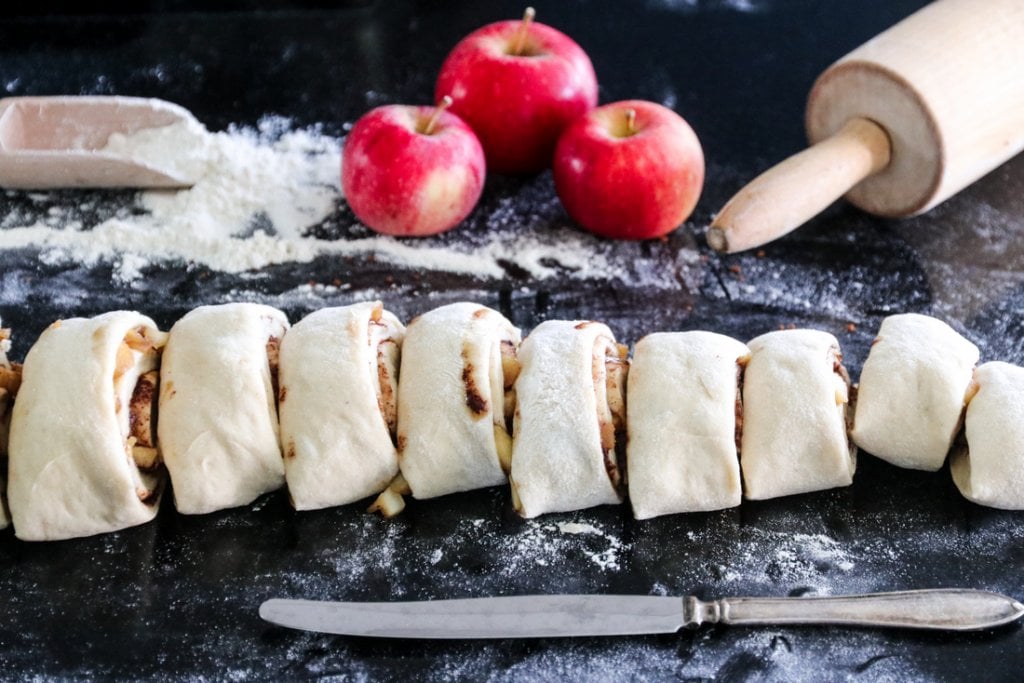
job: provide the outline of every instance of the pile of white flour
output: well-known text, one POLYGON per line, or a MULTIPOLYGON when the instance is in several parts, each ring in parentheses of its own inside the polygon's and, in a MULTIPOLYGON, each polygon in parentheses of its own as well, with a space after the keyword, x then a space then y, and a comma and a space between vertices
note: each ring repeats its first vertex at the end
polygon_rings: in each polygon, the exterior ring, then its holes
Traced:
MULTIPOLYGON (((144 131, 130 137, 114 136, 104 149, 196 178, 196 184, 189 189, 139 192, 136 207, 90 227, 70 219, 90 208, 89 202, 103 201, 89 193, 79 205, 54 204, 43 219, 27 225, 11 225, 18 217, 6 216, 0 232, 0 247, 43 246, 45 261, 71 261, 89 264, 102 260, 118 261, 118 276, 125 281, 139 277, 139 268, 163 260, 182 260, 233 273, 281 262, 310 260, 319 250, 313 240, 302 239, 302 230, 321 221, 333 211, 340 198, 340 145, 337 139, 309 130, 287 132, 271 142, 268 134, 276 122, 266 121, 262 130, 236 129, 214 134, 177 125, 144 131)), ((35 193, 32 198, 43 204, 52 201, 47 194, 35 193)))
POLYGON ((210 143, 210 136, 204 127, 192 118, 185 118, 179 122, 156 128, 144 128, 130 135, 119 133, 111 134, 104 147, 99 152, 119 156, 142 164, 155 166, 161 170, 192 183, 198 182, 210 173, 210 164, 216 161, 212 153, 214 148, 210 143))
MULTIPOLYGON (((39 247, 44 263, 113 264, 115 279, 129 283, 141 277, 146 267, 171 262, 199 265, 234 274, 281 263, 307 262, 322 254, 364 256, 406 267, 464 274, 485 278, 505 278, 509 264, 540 280, 560 273, 579 278, 616 276, 624 266, 612 257, 612 244, 571 227, 550 189, 540 203, 535 196, 503 199, 472 228, 460 227, 448 237, 399 240, 362 231, 328 240, 310 234, 334 236, 338 223, 347 222, 340 184, 341 140, 316 128, 292 129, 288 120, 270 117, 260 121, 257 128, 234 128, 211 134, 194 121, 143 131, 130 136, 113 135, 104 149, 196 180, 191 189, 140 192, 124 206, 113 206, 110 192, 6 193, 12 207, 0 216, 0 248, 39 247), (326 223, 332 230, 311 230, 326 223)), ((676 286, 669 273, 659 275, 670 288, 676 286)))

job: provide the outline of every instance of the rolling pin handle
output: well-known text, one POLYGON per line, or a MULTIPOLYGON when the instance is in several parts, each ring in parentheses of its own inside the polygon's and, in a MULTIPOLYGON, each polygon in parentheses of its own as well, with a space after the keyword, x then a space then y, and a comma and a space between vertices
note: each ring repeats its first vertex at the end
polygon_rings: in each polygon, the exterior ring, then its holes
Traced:
POLYGON ((763 245, 792 231, 822 211, 864 179, 884 169, 890 161, 891 143, 885 130, 873 121, 863 118, 853 118, 832 136, 770 168, 741 189, 720 211, 708 229, 706 239, 713 249, 726 253, 734 253, 763 245))

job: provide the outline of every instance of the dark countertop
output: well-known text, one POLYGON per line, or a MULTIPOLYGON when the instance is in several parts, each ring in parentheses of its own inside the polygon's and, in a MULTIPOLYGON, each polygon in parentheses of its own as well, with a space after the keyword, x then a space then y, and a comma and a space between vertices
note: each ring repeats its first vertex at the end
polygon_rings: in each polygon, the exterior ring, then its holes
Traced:
MULTIPOLYGON (((674 636, 479 643, 381 642, 287 631, 262 624, 255 610, 264 598, 411 599, 545 592, 798 595, 952 586, 987 588, 1024 598, 1024 517, 964 502, 944 471, 904 472, 863 454, 854 486, 716 512, 633 521, 626 505, 523 521, 512 514, 506 491, 495 489, 412 503, 400 518, 386 522, 354 506, 309 513, 292 512, 283 493, 268 495, 247 508, 194 518, 176 515, 168 498, 156 523, 118 533, 59 543, 27 544, 0 532, 0 677, 243 679, 701 680, 1017 680, 1024 665, 1024 633, 1019 625, 967 635, 828 628, 706 629, 674 636), (592 533, 572 534, 557 526, 568 521, 592 526, 592 533)), ((624 342, 661 329, 711 329, 746 339, 782 325, 813 326, 837 334, 855 377, 881 318, 891 312, 919 311, 942 317, 980 346, 983 360, 1024 361, 1024 157, 1017 158, 925 216, 896 223, 872 217, 840 204, 763 253, 718 257, 703 244, 701 227, 743 181, 803 146, 802 107, 811 82, 830 62, 925 3, 921 0, 852 3, 841 0, 580 0, 538 3, 538 18, 572 35, 593 58, 604 102, 636 97, 667 103, 686 117, 701 138, 708 161, 707 186, 693 218, 666 242, 613 245, 612 258, 674 273, 650 283, 625 276, 538 279, 512 268, 505 278, 480 278, 323 256, 309 263, 273 266, 254 279, 171 263, 147 270, 145 279, 128 285, 111 278, 112 266, 42 262, 35 248, 0 251, 0 317, 15 330, 15 358, 55 318, 137 307, 166 327, 194 305, 249 298, 281 306, 293 320, 320 306, 347 303, 371 291, 406 318, 450 300, 469 298, 497 307, 526 330, 546 318, 587 317, 608 322, 624 342), (341 273, 349 287, 298 298, 287 295, 307 281, 330 282, 341 273)), ((460 37, 482 24, 522 13, 517 3, 400 2, 359 4, 293 3, 273 10, 195 11, 190 3, 148 3, 137 14, 110 16, 79 6, 75 16, 46 15, 39 7, 0 17, 0 88, 7 94, 121 94, 160 97, 183 105, 214 131, 274 114, 336 134, 373 105, 427 102, 442 58, 460 37)), ((465 227, 438 239, 473 243, 499 208, 529 222, 531 203, 554 197, 549 174, 535 179, 490 179, 481 205, 465 227)), ((341 206, 332 239, 362 234, 341 206)), ((0 194, 0 216, 27 201, 21 193, 0 194)), ((572 231, 558 209, 538 219, 572 231)), ((105 193, 100 203, 126 204, 131 193, 105 193)))

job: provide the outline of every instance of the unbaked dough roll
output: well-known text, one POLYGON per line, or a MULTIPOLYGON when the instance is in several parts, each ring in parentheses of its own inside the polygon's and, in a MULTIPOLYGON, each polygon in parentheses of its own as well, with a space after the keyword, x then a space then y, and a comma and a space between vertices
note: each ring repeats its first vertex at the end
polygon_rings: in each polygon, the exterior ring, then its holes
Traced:
POLYGON ((6 355, 10 348, 10 330, 0 327, 0 530, 10 525, 10 515, 6 495, 7 452, 10 421, 14 398, 20 385, 21 373, 21 367, 10 363, 6 355))
POLYGON ((588 321, 546 321, 535 328, 521 345, 520 353, 521 371, 515 385, 517 396, 513 442, 511 481, 513 501, 522 516, 532 518, 544 513, 576 510, 609 503, 621 503, 622 474, 617 449, 625 445, 625 393, 628 365, 626 348, 617 344, 611 331, 604 324, 588 321))
POLYGON ((156 370, 166 337, 150 319, 136 312, 111 312, 90 319, 76 318, 56 322, 46 329, 26 356, 21 384, 13 410, 9 447, 9 503, 17 537, 26 540, 56 540, 108 532, 148 522, 156 515, 164 478, 152 431, 151 410, 156 390, 156 370))
POLYGON ((966 498, 982 505, 1011 510, 1024 510, 1024 368, 1001 362, 987 362, 976 370, 972 387, 976 392, 967 405, 965 424, 966 447, 955 450, 951 460, 951 470, 954 482, 966 498))
POLYGON ((739 384, 743 365, 748 360, 749 350, 745 344, 726 336, 709 332, 694 331, 677 333, 657 333, 646 336, 636 344, 628 376, 627 422, 629 435, 627 453, 629 494, 635 518, 642 519, 673 513, 714 510, 740 505, 742 492, 737 446, 742 423, 739 384))
POLYGON ((838 342, 831 334, 814 330, 783 330, 762 335, 749 342, 751 357, 745 369, 743 385, 743 427, 740 451, 746 498, 764 499, 850 485, 855 471, 855 448, 849 441, 847 433, 847 405, 849 401, 849 379, 843 366, 838 342))
POLYGON ((936 472, 942 465, 961 424, 966 394, 979 355, 978 348, 940 320, 919 314, 902 314, 888 317, 883 322, 863 367, 859 383, 857 404, 851 436, 860 448, 897 466, 936 472))
POLYGON ((199 514, 247 504, 263 494, 284 485, 284 466, 279 446, 276 407, 276 381, 279 344, 289 325, 283 312, 268 306, 248 302, 199 307, 185 315, 171 329, 162 364, 158 432, 164 459, 170 474, 177 510, 187 514, 199 514))
POLYGON ((511 446, 507 429, 511 411, 511 388, 518 370, 515 354, 521 338, 520 331, 498 312, 478 304, 461 302, 440 307, 415 318, 408 326, 403 344, 398 407, 398 444, 401 469, 414 497, 422 499, 506 483, 511 446))
POLYGON ((279 403, 281 442, 285 457, 285 472, 291 501, 297 510, 316 509, 350 503, 381 492, 398 472, 398 460, 393 440, 397 418, 397 391, 399 355, 405 326, 378 301, 315 311, 291 328, 281 342, 279 403))

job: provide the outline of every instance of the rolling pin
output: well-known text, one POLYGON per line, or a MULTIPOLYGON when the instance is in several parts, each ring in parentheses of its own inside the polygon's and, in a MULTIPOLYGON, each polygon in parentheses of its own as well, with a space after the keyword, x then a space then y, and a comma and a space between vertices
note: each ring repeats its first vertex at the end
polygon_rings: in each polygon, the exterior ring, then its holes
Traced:
POLYGON ((765 244, 795 229, 843 196, 864 211, 884 217, 914 216, 929 210, 1024 149, 1024 0, 937 0, 832 64, 815 82, 806 105, 806 128, 811 147, 763 173, 739 191, 716 216, 706 234, 710 247, 730 254, 765 244))

